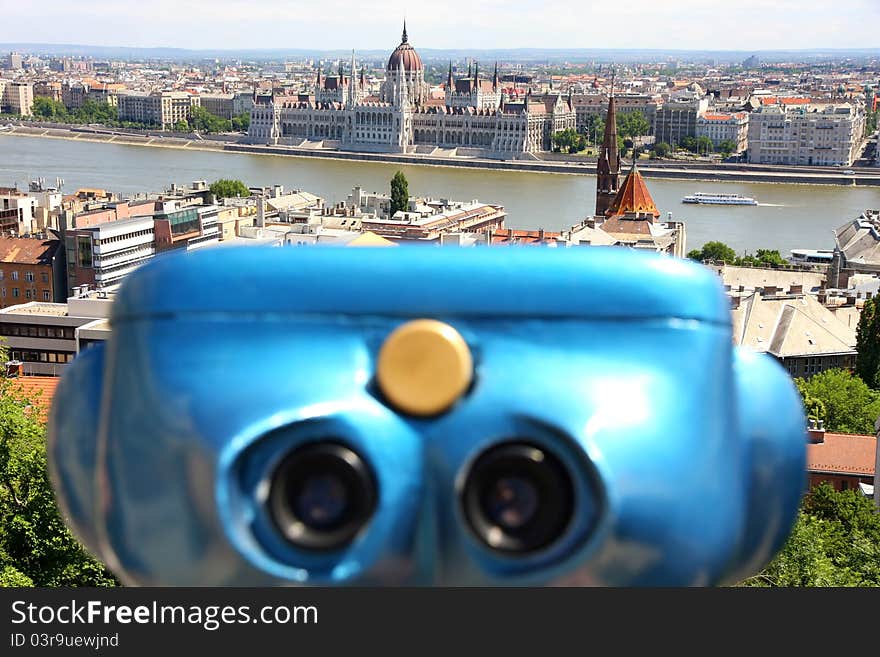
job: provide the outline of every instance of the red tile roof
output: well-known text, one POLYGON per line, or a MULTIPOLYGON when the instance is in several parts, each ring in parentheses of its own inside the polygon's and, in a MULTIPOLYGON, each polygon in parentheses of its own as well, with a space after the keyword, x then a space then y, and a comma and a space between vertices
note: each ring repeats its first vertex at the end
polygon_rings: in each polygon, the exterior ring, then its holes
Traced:
POLYGON ((9 263, 34 265, 41 264, 50 264, 60 245, 60 240, 55 239, 49 240, 20 237, 0 237, 0 262, 9 263))
POLYGON ((877 443, 876 436, 865 435, 825 433, 823 443, 807 443, 807 470, 811 472, 873 476, 875 471, 877 443))
POLYGON ((629 213, 650 214, 658 218, 660 214, 641 174, 637 168, 633 167, 615 197, 612 205, 605 214, 609 217, 620 216, 629 213))
POLYGON ((46 420, 60 378, 47 376, 22 376, 8 379, 8 391, 17 396, 20 395, 28 400, 39 409, 42 420, 46 420))
POLYGON ((496 229, 492 236, 492 244, 497 245, 511 244, 526 245, 531 245, 554 241, 560 237, 560 233, 548 231, 532 230, 496 229))

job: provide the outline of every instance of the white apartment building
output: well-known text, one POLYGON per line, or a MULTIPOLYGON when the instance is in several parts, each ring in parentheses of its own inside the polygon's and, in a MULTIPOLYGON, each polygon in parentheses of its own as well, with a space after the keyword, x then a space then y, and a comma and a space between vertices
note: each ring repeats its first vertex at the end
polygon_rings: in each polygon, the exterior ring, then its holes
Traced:
POLYGON ((183 92, 160 91, 148 94, 130 93, 121 93, 117 96, 119 120, 130 121, 155 125, 164 129, 171 128, 180 121, 190 119, 192 107, 201 105, 199 96, 183 92))
POLYGON ((29 234, 35 232, 38 199, 16 189, 12 188, 0 188, 0 230, 7 230, 22 235, 29 234))
POLYGON ((749 114, 744 112, 734 113, 714 113, 708 112, 697 117, 696 128, 696 137, 706 136, 711 139, 716 148, 724 141, 729 140, 736 145, 735 153, 746 151, 748 144, 748 136, 749 114))
POLYGON ((82 285, 92 286, 102 290, 115 290, 125 276, 154 256, 156 251, 155 244, 154 219, 152 215, 138 216, 67 231, 68 283, 72 289, 82 285))
POLYGON ((847 103, 839 104, 807 104, 790 107, 778 105, 764 105, 750 115, 748 141, 749 162, 763 164, 813 165, 822 166, 851 166, 858 155, 864 134, 865 114, 861 107, 847 103))

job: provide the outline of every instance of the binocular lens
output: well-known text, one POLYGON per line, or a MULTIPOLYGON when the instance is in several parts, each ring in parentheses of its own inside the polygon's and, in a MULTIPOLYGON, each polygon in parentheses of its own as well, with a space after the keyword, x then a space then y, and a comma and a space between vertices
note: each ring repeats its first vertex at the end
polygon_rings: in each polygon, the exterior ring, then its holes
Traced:
POLYGON ((561 536, 572 518, 574 503, 573 485, 567 470, 557 458, 543 448, 529 443, 511 442, 496 446, 486 451, 475 461, 466 478, 462 499, 464 514, 471 528, 480 539, 493 549, 507 552, 526 553, 537 551, 549 545, 561 536))
POLYGON ((272 477, 269 497, 271 514, 275 524, 288 541, 301 548, 319 550, 339 549, 350 543, 369 520, 375 508, 377 497, 375 479, 365 462, 353 450, 334 442, 320 442, 306 445, 295 450, 279 465, 272 477))

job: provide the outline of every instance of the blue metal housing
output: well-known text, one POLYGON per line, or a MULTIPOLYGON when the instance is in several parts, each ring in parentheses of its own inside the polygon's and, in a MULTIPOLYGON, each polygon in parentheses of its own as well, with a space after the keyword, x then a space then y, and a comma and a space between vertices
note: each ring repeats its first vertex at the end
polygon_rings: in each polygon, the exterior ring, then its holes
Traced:
POLYGON ((150 585, 710 585, 736 581, 762 568, 787 538, 806 482, 804 420, 800 399, 789 377, 772 358, 733 348, 728 302, 714 273, 692 262, 612 248, 532 249, 521 248, 267 249, 248 247, 206 250, 159 257, 127 278, 114 304, 111 340, 87 350, 70 365, 57 389, 50 420, 50 467, 61 507, 76 535, 127 583, 150 585), (553 452, 573 476, 575 513, 563 535, 547 548, 524 556, 496 552, 469 530, 460 502, 463 472, 490 445, 523 437, 553 452), (359 453, 373 467, 379 502, 366 528, 345 548, 323 553, 297 548, 279 535, 266 510, 266 477, 292 448, 331 435, 359 453), (475 383, 449 411, 433 418, 406 417, 385 403, 374 382, 377 352, 391 330, 413 318, 433 318, 450 324, 464 337, 475 359, 475 383))

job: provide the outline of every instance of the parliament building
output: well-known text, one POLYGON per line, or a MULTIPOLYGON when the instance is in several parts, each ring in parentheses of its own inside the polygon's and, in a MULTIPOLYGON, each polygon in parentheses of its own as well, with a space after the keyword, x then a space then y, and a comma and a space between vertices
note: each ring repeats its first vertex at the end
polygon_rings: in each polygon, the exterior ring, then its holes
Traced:
POLYGON ((337 75, 317 76, 312 93, 255 96, 248 135, 250 143, 297 146, 307 141, 323 141, 325 147, 356 151, 400 153, 432 153, 436 148, 453 149, 460 155, 501 158, 528 158, 531 153, 550 150, 552 135, 557 131, 576 127, 576 114, 571 97, 556 93, 538 95, 530 92, 519 98, 510 97, 502 90, 496 67, 492 76, 482 76, 478 66, 469 69, 467 78, 454 79, 451 64, 445 87, 445 98, 432 98, 425 80, 422 59, 409 42, 405 24, 401 42, 389 57, 379 95, 368 95, 363 72, 358 76, 353 56, 346 76, 341 66, 337 75))

